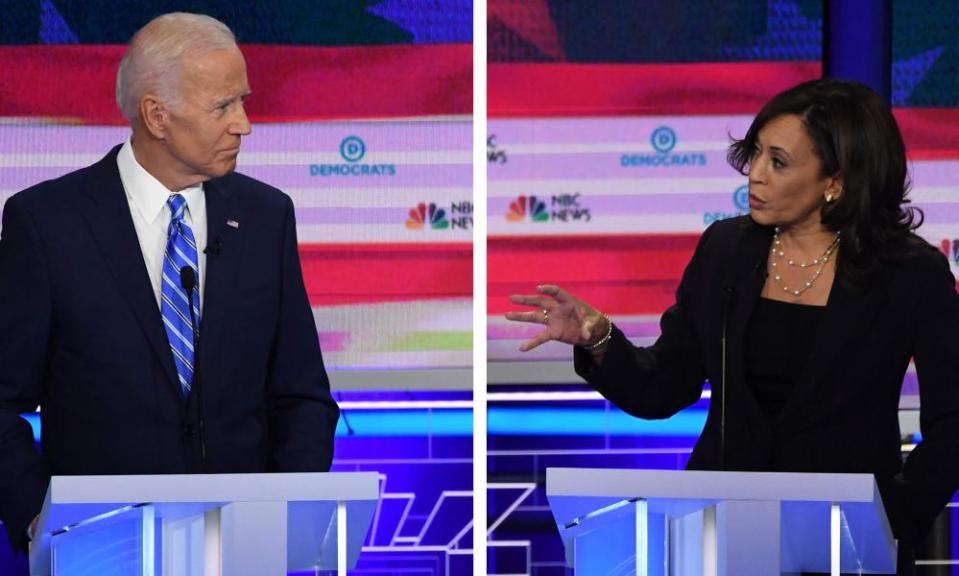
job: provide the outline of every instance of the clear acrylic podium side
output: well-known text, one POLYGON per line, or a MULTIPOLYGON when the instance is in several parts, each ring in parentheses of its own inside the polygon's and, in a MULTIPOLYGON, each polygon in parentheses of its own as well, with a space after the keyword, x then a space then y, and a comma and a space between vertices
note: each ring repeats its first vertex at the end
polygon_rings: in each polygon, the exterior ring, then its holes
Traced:
POLYGON ((336 570, 342 574, 356 562, 378 501, 378 478, 375 472, 355 473, 225 474, 209 475, 99 476, 64 476, 52 478, 40 517, 37 536, 30 552, 30 569, 33 576, 62 575, 79 576, 188 575, 258 576, 304 570, 336 570))
POLYGON ((896 545, 873 476, 862 474, 821 474, 548 468, 546 489, 552 512, 565 545, 567 562, 579 576, 626 574, 685 576, 689 575, 798 574, 802 572, 894 574, 896 566, 896 545))

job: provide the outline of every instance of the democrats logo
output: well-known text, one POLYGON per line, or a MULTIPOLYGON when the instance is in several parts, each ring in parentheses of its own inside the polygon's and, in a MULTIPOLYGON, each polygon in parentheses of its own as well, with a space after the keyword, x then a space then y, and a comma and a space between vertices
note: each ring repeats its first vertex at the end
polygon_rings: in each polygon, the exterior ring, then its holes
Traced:
POLYGON ((749 194, 748 185, 742 185, 735 190, 733 194, 733 203, 738 210, 743 211, 749 211, 749 194))
POLYGON ((507 163, 507 156, 505 150, 497 146, 496 142, 497 134, 490 134, 487 139, 487 154, 488 164, 503 164, 507 163))
POLYGON ((555 195, 544 198, 521 195, 511 202, 506 217, 507 221, 512 222, 530 221, 539 223, 548 222, 589 222, 591 218, 591 210, 581 203, 581 194, 569 194, 555 195))
POLYGON ((339 147, 339 154, 344 162, 335 164, 310 164, 310 175, 316 177, 352 176, 356 177, 379 176, 392 176, 396 174, 396 166, 392 164, 370 164, 361 162, 366 155, 367 148, 365 143, 359 136, 349 135, 341 141, 339 147))
POLYGON ((444 230, 471 229, 473 224, 473 207, 470 201, 452 202, 448 208, 441 207, 434 203, 421 202, 409 210, 407 219, 405 223, 406 228, 412 230, 423 230, 428 228, 432 230, 444 230))
POLYGON ((659 153, 665 154, 671 151, 675 146, 677 140, 675 132, 670 128, 665 125, 654 130, 651 136, 651 143, 654 149, 659 153))
POLYGON ((731 206, 735 210, 727 212, 708 212, 703 214, 703 224, 708 225, 716 221, 740 216, 748 214, 749 210, 749 196, 748 185, 743 185, 733 190, 731 206))
POLYGON ((650 154, 622 154, 620 162, 622 167, 653 167, 657 168, 706 166, 707 162, 705 153, 684 153, 676 154, 672 153, 678 141, 677 133, 668 126, 660 126, 653 130, 650 136, 650 142, 654 152, 650 154))
POLYGON ((361 138, 354 136, 349 136, 342 141, 340 145, 340 153, 343 159, 349 162, 354 163, 359 161, 365 156, 366 146, 361 138))

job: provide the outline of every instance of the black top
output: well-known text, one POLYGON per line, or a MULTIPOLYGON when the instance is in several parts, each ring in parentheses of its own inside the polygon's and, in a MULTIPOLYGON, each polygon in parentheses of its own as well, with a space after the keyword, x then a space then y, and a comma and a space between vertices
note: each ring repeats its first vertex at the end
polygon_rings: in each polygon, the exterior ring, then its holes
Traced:
POLYGON ((747 332, 744 362, 746 381, 775 435, 778 427, 776 423, 784 405, 806 366, 815 338, 817 327, 826 307, 796 304, 764 298, 760 298, 750 320, 750 326, 747 332))
POLYGON ((808 358, 778 416, 776 444, 771 441, 769 425, 747 382, 745 357, 753 312, 759 304, 773 231, 744 217, 720 221, 705 231, 678 287, 676 302, 661 318, 661 336, 652 346, 637 348, 615 326, 602 364, 597 366, 586 349, 575 349, 576 371, 607 398, 631 414, 645 418, 666 418, 699 400, 706 378, 713 386, 706 423, 687 464, 688 469, 768 470, 770 461, 778 461, 787 471, 871 473, 876 477, 893 530, 900 541, 900 558, 905 559, 959 486, 959 324, 959 299, 946 256, 914 235, 909 240, 916 248, 893 259, 881 260, 864 288, 848 287, 837 277, 809 344, 808 358), (914 356, 920 388, 922 441, 903 463, 898 418, 900 392, 910 358, 914 356))

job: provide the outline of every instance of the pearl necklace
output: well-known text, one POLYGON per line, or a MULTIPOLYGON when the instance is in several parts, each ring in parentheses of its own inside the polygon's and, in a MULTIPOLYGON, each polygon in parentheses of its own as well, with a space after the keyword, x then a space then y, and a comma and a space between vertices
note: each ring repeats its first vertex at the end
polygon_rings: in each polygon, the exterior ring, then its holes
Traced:
POLYGON ((832 255, 838 247, 840 239, 840 232, 837 232, 835 237, 821 256, 809 262, 801 262, 797 263, 791 259, 786 259, 782 249, 779 235, 780 231, 779 227, 776 227, 770 252, 771 252, 770 264, 772 268, 773 278, 776 283, 782 285, 783 291, 797 297, 807 290, 812 287, 813 283, 818 279, 832 255), (818 266, 812 277, 799 289, 792 289, 782 283, 781 276, 777 269, 777 263, 775 257, 786 261, 788 265, 804 269, 808 267, 818 266))

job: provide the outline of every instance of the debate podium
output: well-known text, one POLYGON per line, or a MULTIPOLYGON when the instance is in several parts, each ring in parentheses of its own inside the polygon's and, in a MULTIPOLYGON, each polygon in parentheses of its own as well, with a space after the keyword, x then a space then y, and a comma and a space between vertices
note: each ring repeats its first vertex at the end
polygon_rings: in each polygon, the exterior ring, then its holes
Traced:
POLYGON ((872 474, 828 474, 551 468, 546 471, 546 494, 564 544, 567 562, 579 576, 632 574, 674 576, 708 575, 718 576, 799 574, 803 572, 882 574, 896 573, 896 544, 872 474))
POLYGON ((284 473, 108 476, 56 476, 51 479, 29 557, 31 575, 108 576, 274 576, 298 571, 335 570, 342 576, 356 561, 378 502, 378 475, 374 472, 351 473, 284 473))

